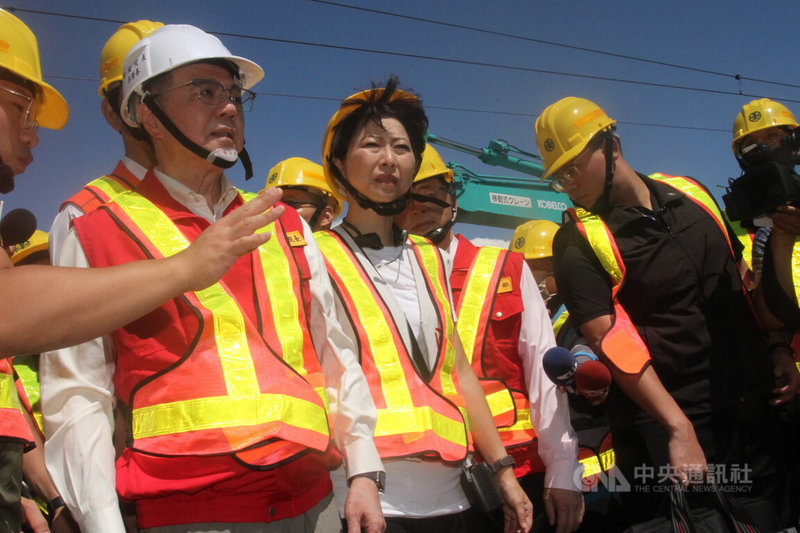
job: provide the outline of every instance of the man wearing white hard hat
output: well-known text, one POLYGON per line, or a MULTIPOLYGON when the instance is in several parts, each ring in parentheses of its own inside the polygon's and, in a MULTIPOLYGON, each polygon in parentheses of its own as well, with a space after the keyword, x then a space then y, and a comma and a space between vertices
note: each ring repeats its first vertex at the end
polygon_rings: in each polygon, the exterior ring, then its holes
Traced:
MULTIPOLYGON (((372 440, 376 414, 350 339, 343 334, 333 313, 333 296, 324 263, 309 228, 292 209, 267 228, 273 238, 234 265, 221 281, 204 290, 188 292, 106 337, 51 354, 53 380, 43 405, 48 440, 46 458, 64 497, 84 532, 124 532, 116 498, 135 503, 139 530, 165 532, 212 531, 340 531, 328 470, 343 458, 352 484, 346 508, 350 531, 383 531, 383 520, 372 473, 384 470, 372 440), (127 412, 127 446, 117 459, 111 440, 115 402, 127 412)), ((72 254, 75 265, 97 267, 148 257, 167 257, 186 246, 205 227, 224 214, 238 209, 249 195, 234 188, 223 171, 244 158, 244 115, 254 96, 249 89, 265 75, 256 63, 231 54, 217 38, 189 25, 167 25, 138 42, 124 59, 122 116, 128 125, 142 128, 152 141, 156 162, 135 190, 120 194, 100 208, 77 219, 63 246, 62 259, 72 254)))
MULTIPOLYGON (((56 268, 40 265, 29 265, 12 268, 7 254, 0 254, 0 299, 7 304, 0 307, 0 355, 7 357, 16 353, 36 353, 89 339, 135 319, 167 299, 189 290, 202 288, 218 279, 243 254, 266 242, 268 234, 252 235, 253 231, 274 220, 282 211, 263 212, 275 202, 275 193, 266 193, 244 208, 212 226, 203 236, 181 253, 160 261, 143 261, 97 270, 56 268)), ((14 188, 14 178, 33 162, 32 150, 38 145, 37 127, 60 129, 67 123, 69 109, 63 97, 43 79, 36 37, 24 22, 7 11, 0 9, 0 172, 0 193, 7 193, 14 188)), ((0 360, 0 530, 17 532, 23 517, 20 503, 23 448, 27 448, 33 438, 21 414, 13 379, 13 369, 5 358, 0 360)), ((28 525, 37 532, 48 526, 33 522, 33 514, 41 515, 34 504, 25 506, 28 525)), ((49 506, 52 512, 58 505, 56 498, 49 506)))

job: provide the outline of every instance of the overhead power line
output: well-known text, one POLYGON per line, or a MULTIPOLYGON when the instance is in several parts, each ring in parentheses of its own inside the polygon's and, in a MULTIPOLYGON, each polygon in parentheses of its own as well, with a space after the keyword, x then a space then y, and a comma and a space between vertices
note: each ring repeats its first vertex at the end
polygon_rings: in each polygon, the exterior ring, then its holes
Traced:
MULTIPOLYGON (((324 48, 426 60, 502 69, 606 81, 680 90, 758 98, 762 95, 678 85, 563 72, 527 67, 423 55, 312 42, 268 37, 255 35, 207 30, 212 34, 245 39, 324 48)), ((127 21, 115 19, 14 7, 6 7, 7 10, 74 19, 123 24, 127 21)), ((529 113, 430 105, 426 104, 426 108, 442 110, 530 117, 535 119, 538 115, 529 113)), ((651 124, 630 122, 626 124, 653 127, 676 128, 689 130, 727 132, 727 129, 651 124)), ((256 92, 263 95, 278 97, 334 101, 339 102, 340 98, 260 92, 256 92)), ((48 76, 55 79, 98 82, 97 78, 90 78, 61 75, 48 76)), ((311 0, 319 3, 341 5, 324 0, 311 0)), ((781 98, 786 102, 800 103, 800 100, 781 98)), ((341 4, 344 7, 358 8, 341 4)))
MULTIPOLYGON (((594 80, 687 91, 735 96, 743 96, 753 98, 761 98, 769 95, 757 94, 672 84, 584 74, 521 66, 469 60, 374 49, 288 39, 283 39, 247 34, 207 30, 216 35, 270 42, 374 54, 459 64, 506 70, 594 80)), ((126 22, 113 19, 75 15, 14 7, 10 7, 9 10, 96 21, 112 22, 122 24, 126 22)), ((784 102, 800 103, 800 100, 781 98, 784 102)))
POLYGON ((515 39, 590 53, 629 60, 719 76, 738 81, 744 80, 793 88, 800 88, 800 85, 744 76, 684 65, 601 50, 562 43, 511 33, 492 30, 420 17, 413 16, 370 8, 345 4, 328 0, 310 0, 314 2, 349 9, 417 21, 448 27, 515 39))

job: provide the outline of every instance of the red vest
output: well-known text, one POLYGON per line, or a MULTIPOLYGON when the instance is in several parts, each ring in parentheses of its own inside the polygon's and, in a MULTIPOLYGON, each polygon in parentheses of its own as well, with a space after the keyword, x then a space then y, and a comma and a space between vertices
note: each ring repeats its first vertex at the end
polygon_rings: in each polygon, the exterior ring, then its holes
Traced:
POLYGON ((114 194, 122 191, 135 189, 140 180, 120 161, 112 173, 98 178, 87 184, 79 191, 69 199, 61 204, 59 211, 63 210, 68 205, 74 205, 80 209, 85 213, 89 213, 108 201, 114 194))
MULTIPOLYGON (((260 515, 259 521, 277 520, 305 511, 330 489, 321 454, 306 454, 311 448, 323 452, 330 445, 324 405, 322 376, 311 341, 305 310, 310 303, 309 270, 303 251, 302 226, 297 212, 289 209, 273 229, 273 238, 258 250, 239 259, 217 285, 173 299, 152 312, 112 333, 117 350, 115 393, 133 414, 128 433, 134 437, 118 462, 117 484, 120 494, 146 507, 156 505, 149 498, 169 499, 176 491, 192 494, 198 501, 179 499, 174 504, 186 503, 188 509, 204 498, 221 498, 218 487, 227 486, 224 498, 234 498, 237 490, 274 496, 273 501, 292 501, 292 506, 260 515), (309 493, 314 501, 304 501, 305 494, 293 494, 306 481, 294 479, 275 487, 275 476, 246 468, 252 467, 286 469, 309 476, 320 486, 309 493), (290 272, 272 286, 261 265, 271 253, 282 258, 290 272), (286 302, 295 303, 293 339, 279 333, 274 326, 283 322, 274 314, 286 312, 286 302), (308 407, 297 425, 283 407, 300 400, 308 407), (240 417, 224 426, 214 425, 216 410, 227 408, 240 417), (304 425, 324 425, 324 434, 306 429, 304 425), (237 316, 241 325, 230 330, 237 316), (273 410, 260 412, 262 403, 273 410), (237 350, 234 335, 241 335, 237 350), (285 346, 300 347, 285 353, 285 346), (205 489, 216 495, 205 497, 205 489)), ((150 171, 135 193, 126 193, 93 212, 75 220, 75 227, 91 266, 108 266, 160 255, 159 232, 169 235, 168 226, 179 228, 174 238, 192 241, 210 224, 173 200, 150 171), (154 202, 159 208, 146 213, 162 217, 159 231, 136 223, 123 206, 132 199, 154 202)), ((230 521, 231 513, 215 512, 216 521, 230 521)), ((168 524, 160 519, 143 523, 140 516, 140 527, 168 524)), ((242 199, 237 197, 227 211, 240 207, 242 199)))
MULTIPOLYGON (((493 299, 485 298, 482 302, 480 335, 476 335, 476 345, 471 363, 474 371, 483 385, 488 377, 502 381, 511 391, 517 412, 525 414, 530 422, 529 405, 522 364, 518 351, 518 344, 521 328, 521 317, 524 307, 520 284, 524 259, 522 254, 503 251, 493 273, 491 293, 495 295, 493 299)), ((515 474, 520 477, 532 471, 540 472, 546 469, 538 454, 534 429, 518 429, 500 426, 499 432, 504 444, 516 460, 515 474)), ((450 277, 454 306, 458 309, 462 308, 462 296, 479 249, 463 236, 457 234, 458 244, 453 261, 453 269, 450 277)), ((517 419, 516 428, 521 420, 517 419)))

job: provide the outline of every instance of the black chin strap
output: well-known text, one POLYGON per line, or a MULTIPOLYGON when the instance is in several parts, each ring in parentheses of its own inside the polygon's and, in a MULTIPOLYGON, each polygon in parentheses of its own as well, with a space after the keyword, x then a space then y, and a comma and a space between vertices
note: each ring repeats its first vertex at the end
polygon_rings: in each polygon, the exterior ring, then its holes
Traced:
POLYGON ((12 169, 2 161, 0 157, 0 193, 5 194, 9 193, 14 190, 15 185, 14 178, 15 175, 12 169))
POLYGON ((146 93, 142 101, 148 108, 161 122, 174 138, 190 151, 202 158, 221 168, 226 169, 230 168, 235 165, 237 160, 241 160, 245 170, 245 179, 247 180, 253 177, 252 163, 247 152, 243 147, 242 151, 237 153, 231 149, 231 152, 236 153, 236 157, 226 158, 213 153, 200 146, 186 137, 156 103, 152 95, 146 93))
POLYGON ((442 242, 456 222, 457 212, 457 205, 451 206, 452 212, 450 220, 440 227, 432 230, 425 235, 425 237, 432 241, 433 244, 438 245, 442 242))
POLYGON ((610 195, 614 177, 613 160, 613 142, 610 137, 606 137, 603 150, 605 159, 606 175, 603 192, 596 202, 588 210, 594 213, 599 213, 607 210, 610 206, 610 195))
POLYGON ((329 167, 338 181, 356 201, 359 206, 365 209, 371 209, 381 216, 393 216, 400 213, 405 210, 409 201, 411 193, 411 188, 401 197, 391 202, 374 202, 362 194, 343 177, 329 155, 328 160, 329 167))

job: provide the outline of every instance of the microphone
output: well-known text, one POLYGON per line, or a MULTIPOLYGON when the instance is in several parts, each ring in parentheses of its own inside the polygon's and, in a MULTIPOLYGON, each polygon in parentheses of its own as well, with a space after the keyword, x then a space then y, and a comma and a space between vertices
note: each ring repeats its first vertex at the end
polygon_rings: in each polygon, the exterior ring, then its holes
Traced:
POLYGON ((579 367, 579 362, 571 352, 565 348, 556 346, 551 348, 546 351, 543 357, 542 364, 545 372, 549 379, 555 384, 565 388, 570 392, 574 392, 574 383, 575 375, 579 367))
POLYGON ((578 394, 582 395, 595 405, 604 401, 612 381, 611 375, 608 369, 603 363, 598 360, 588 360, 580 364, 575 374, 575 388, 578 394))
POLYGON ((26 209, 22 208, 10 210, 0 221, 0 240, 3 246, 11 246, 25 242, 32 236, 37 227, 37 221, 33 213, 26 209))

